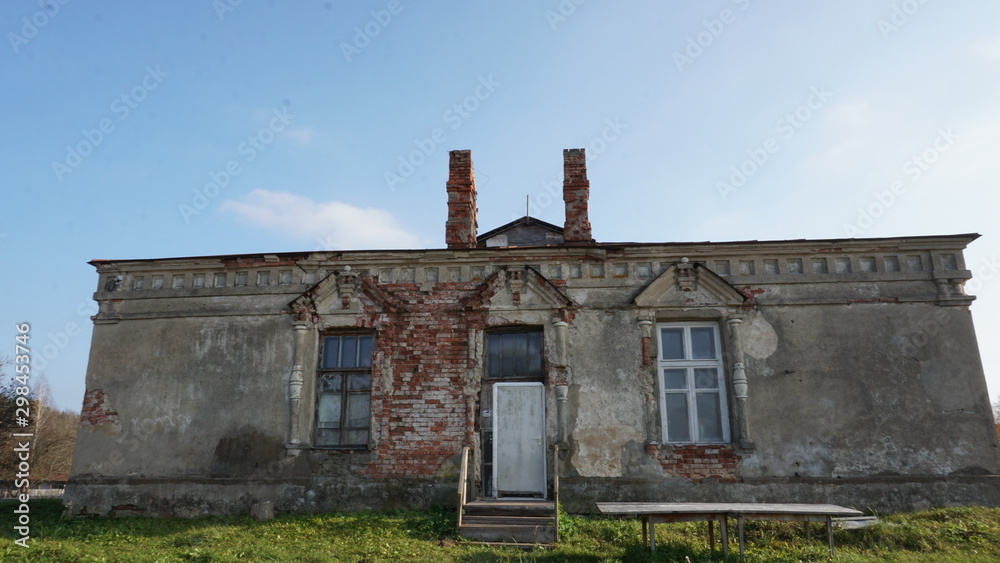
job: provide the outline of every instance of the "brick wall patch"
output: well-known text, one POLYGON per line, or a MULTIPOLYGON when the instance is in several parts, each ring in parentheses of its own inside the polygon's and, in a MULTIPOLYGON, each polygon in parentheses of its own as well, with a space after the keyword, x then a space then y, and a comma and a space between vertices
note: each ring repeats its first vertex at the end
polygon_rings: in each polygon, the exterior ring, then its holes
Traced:
POLYGON ((734 450, 733 446, 728 444, 710 445, 670 445, 648 444, 647 453, 655 456, 663 468, 665 475, 683 477, 694 483, 701 483, 709 479, 729 483, 740 481, 739 470, 742 459, 734 450))
POLYGON ((118 411, 114 410, 108 398, 102 389, 95 389, 85 393, 81 414, 81 423, 86 425, 95 426, 105 424, 113 424, 119 421, 118 411))

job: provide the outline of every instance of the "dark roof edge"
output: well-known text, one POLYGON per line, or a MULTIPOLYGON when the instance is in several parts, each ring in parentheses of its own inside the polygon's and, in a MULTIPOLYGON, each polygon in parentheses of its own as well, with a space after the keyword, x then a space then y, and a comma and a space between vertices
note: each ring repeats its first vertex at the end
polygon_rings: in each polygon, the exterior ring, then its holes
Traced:
POLYGON ((284 263, 290 260, 307 259, 310 255, 318 253, 349 254, 388 252, 404 253, 411 252, 515 252, 526 249, 591 248, 615 248, 649 246, 677 246, 684 247, 706 245, 741 245, 795 243, 830 244, 843 243, 870 243, 911 240, 951 239, 962 240, 967 244, 981 237, 980 233, 966 233, 962 234, 904 236, 860 238, 810 239, 763 240, 679 242, 631 242, 599 243, 580 245, 535 246, 458 249, 438 248, 413 249, 323 250, 288 252, 265 252, 238 254, 186 256, 159 258, 125 259, 94 259, 87 263, 94 266, 125 262, 151 262, 171 260, 202 260, 215 259, 219 260, 262 259, 266 256, 274 256, 284 263))
POLYGON ((564 229, 558 226, 536 218, 526 215, 482 234, 477 235, 477 241, 482 241, 504 231, 519 225, 538 225, 558 233, 563 233, 564 229))

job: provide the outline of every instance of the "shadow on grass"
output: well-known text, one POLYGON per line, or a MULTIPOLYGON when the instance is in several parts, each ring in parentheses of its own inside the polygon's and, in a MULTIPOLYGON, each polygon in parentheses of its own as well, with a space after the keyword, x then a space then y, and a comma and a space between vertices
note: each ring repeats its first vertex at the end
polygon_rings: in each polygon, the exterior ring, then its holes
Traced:
MULTIPOLYGON (((72 540, 119 539, 125 536, 153 538, 186 533, 197 534, 199 530, 215 527, 239 527, 251 534, 255 528, 262 528, 307 526, 322 534, 365 535, 366 531, 377 532, 384 527, 387 520, 394 521, 397 531, 403 536, 415 540, 434 541, 454 535, 455 510, 447 507, 436 506, 423 510, 392 510, 388 511, 316 514, 279 514, 272 521, 263 522, 252 519, 247 514, 206 516, 191 518, 157 518, 142 516, 105 517, 95 516, 64 518, 62 501, 57 499, 36 499, 29 502, 31 537, 58 540, 72 540)), ((13 540, 18 537, 14 529, 19 516, 13 512, 20 504, 17 500, 0 500, 0 538, 13 540)))
MULTIPOLYGON (((235 525, 244 526, 267 525, 243 515, 237 516, 208 516, 189 519, 175 518, 153 518, 141 516, 117 517, 104 517, 92 516, 64 518, 62 501, 58 499, 36 499, 29 502, 30 531, 33 538, 67 539, 84 540, 126 535, 130 536, 157 537, 186 532, 212 525, 235 525)), ((18 537, 13 529, 17 522, 19 515, 13 512, 20 504, 17 500, 0 500, 0 538, 8 538, 12 540, 18 537)))
POLYGON ((684 562, 699 563, 717 562, 724 563, 736 563, 741 561, 738 554, 731 553, 725 558, 720 551, 709 553, 703 550, 679 543, 658 546, 655 552, 651 552, 648 546, 636 544, 625 548, 614 556, 596 555, 589 553, 574 553, 574 546, 560 546, 553 548, 537 548, 531 551, 516 552, 511 548, 501 551, 471 553, 457 557, 453 560, 470 563, 484 563, 504 561, 594 563, 617 561, 644 563, 684 562))

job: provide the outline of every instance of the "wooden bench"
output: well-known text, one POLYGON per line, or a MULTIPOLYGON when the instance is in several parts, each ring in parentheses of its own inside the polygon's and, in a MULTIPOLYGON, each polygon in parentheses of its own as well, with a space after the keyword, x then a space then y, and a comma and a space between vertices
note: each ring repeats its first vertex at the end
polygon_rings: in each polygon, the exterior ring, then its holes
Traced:
POLYGON ((826 522, 829 550, 832 558, 834 550, 832 519, 836 517, 849 517, 863 515, 860 511, 835 505, 821 504, 718 503, 613 503, 597 503, 600 513, 611 515, 632 515, 641 517, 643 524, 643 543, 647 542, 647 531, 651 550, 655 549, 655 524, 660 523, 698 521, 708 521, 710 548, 714 547, 714 522, 720 523, 723 554, 728 556, 728 518, 736 518, 738 523, 739 549, 741 557, 744 553, 744 520, 759 520, 811 522, 826 522))

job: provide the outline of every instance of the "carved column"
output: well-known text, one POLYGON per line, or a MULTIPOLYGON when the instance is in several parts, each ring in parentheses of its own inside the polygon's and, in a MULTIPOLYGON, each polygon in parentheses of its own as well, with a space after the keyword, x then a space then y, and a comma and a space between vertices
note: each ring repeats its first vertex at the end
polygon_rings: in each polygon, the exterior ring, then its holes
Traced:
POLYGON ((301 390, 303 385, 302 366, 299 364, 295 364, 292 369, 289 381, 290 428, 290 444, 297 445, 300 443, 299 434, 299 417, 301 401, 301 390))
POLYGON ((302 388, 304 383, 303 372, 303 358, 306 348, 306 338, 308 334, 310 323, 303 320, 296 320, 293 326, 295 332, 293 357, 295 362, 292 368, 288 383, 289 403, 289 440, 287 447, 293 456, 306 447, 302 445, 301 434, 302 400, 302 388))
POLYGON ((743 320, 738 317, 732 317, 727 320, 730 332, 733 367, 733 386, 737 406, 736 413, 740 444, 743 449, 753 449, 753 442, 750 436, 746 411, 746 401, 748 394, 748 383, 745 371, 745 359, 740 326, 743 320))
POLYGON ((555 330, 556 358, 556 365, 560 367, 564 367, 568 365, 567 356, 568 358, 568 322, 561 320, 553 321, 553 326, 555 330))
POLYGON ((565 456, 568 451, 568 446, 566 432, 566 418, 565 406, 568 394, 568 385, 555 385, 557 409, 557 424, 558 422, 556 448, 561 460, 566 458, 565 456))

